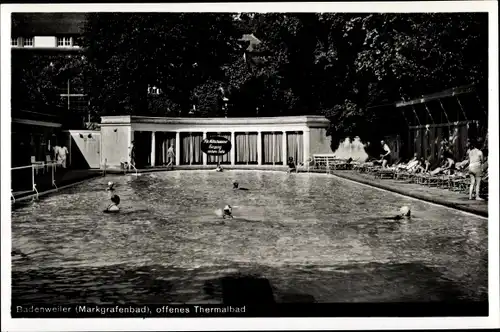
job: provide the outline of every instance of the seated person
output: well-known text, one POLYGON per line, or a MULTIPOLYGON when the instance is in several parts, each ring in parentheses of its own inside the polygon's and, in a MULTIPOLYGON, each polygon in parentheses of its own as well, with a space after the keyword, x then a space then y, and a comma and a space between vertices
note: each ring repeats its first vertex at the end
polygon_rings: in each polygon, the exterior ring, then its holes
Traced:
POLYGON ((406 170, 411 173, 413 173, 417 171, 419 167, 423 164, 422 160, 418 159, 414 161, 413 161, 407 165, 406 170))
POLYGON ((430 161, 428 160, 424 160, 424 158, 420 158, 418 165, 414 168, 413 172, 416 173, 427 173, 429 169, 430 165, 430 161))
POLYGON ((111 203, 103 212, 108 213, 120 212, 118 211, 120 210, 118 206, 120 203, 120 197, 117 195, 112 195, 111 198, 112 205, 111 203))
POLYGON ((462 161, 455 164, 455 168, 458 170, 465 170, 469 164, 469 160, 467 158, 462 161))
POLYGON ((407 169, 413 167, 414 167, 414 165, 418 164, 419 160, 418 158, 418 154, 416 153, 415 153, 413 158, 409 160, 406 164, 407 165, 401 165, 401 167, 407 169))
POLYGON ((439 167, 438 167, 429 173, 433 176, 442 173, 452 174, 454 170, 455 164, 454 160, 451 158, 450 157, 446 158, 445 157, 443 154, 442 159, 444 159, 443 164, 439 167))
POLYGON ((297 170, 296 165, 293 158, 291 157, 290 157, 287 164, 289 168, 288 171, 288 173, 290 173, 294 171, 296 172, 297 170))

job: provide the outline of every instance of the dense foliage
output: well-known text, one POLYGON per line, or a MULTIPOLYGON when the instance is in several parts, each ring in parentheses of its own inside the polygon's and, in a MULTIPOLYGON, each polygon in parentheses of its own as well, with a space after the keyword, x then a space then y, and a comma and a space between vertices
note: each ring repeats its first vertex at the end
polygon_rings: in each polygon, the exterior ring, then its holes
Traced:
POLYGON ((373 106, 416 97, 461 85, 487 82, 488 14, 453 13, 407 14, 336 14, 332 13, 288 14, 212 14, 208 13, 130 14, 105 13, 88 15, 84 31, 85 59, 74 59, 74 66, 81 66, 94 114, 126 114, 168 116, 261 116, 323 114, 332 120, 330 130, 335 142, 343 137, 357 135, 367 140, 395 130, 398 122, 404 125, 404 119, 396 112, 373 106), (246 53, 247 45, 239 41, 243 34, 252 33, 262 42, 246 53), (161 88, 161 95, 148 95, 148 86, 161 88), (228 98, 227 109, 223 108, 223 97, 228 98))

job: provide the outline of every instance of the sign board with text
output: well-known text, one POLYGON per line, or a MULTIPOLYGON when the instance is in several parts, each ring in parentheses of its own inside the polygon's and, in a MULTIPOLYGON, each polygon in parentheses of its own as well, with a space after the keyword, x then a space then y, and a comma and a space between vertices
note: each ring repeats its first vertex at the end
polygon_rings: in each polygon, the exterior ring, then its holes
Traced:
POLYGON ((201 144, 201 149, 205 154, 210 155, 222 156, 230 152, 232 146, 231 142, 227 139, 223 137, 211 137, 203 140, 201 144))

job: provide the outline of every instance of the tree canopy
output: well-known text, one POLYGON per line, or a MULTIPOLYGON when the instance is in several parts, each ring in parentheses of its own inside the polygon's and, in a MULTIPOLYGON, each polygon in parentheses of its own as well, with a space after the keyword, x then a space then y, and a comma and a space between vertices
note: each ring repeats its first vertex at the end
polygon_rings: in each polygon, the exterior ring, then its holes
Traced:
MULTIPOLYGON (((95 116, 118 114, 215 117, 220 116, 275 116, 321 114, 331 119, 330 133, 334 143, 347 136, 359 136, 367 140, 394 130, 394 120, 403 121, 400 115, 374 106, 417 97, 462 85, 487 82, 488 14, 474 13, 385 13, 369 14, 347 13, 170 13, 88 13, 83 35, 84 57, 72 57, 71 64, 59 66, 59 73, 48 75, 46 65, 39 64, 37 70, 45 76, 44 84, 30 89, 31 98, 49 98, 42 92, 50 88, 50 77, 76 71, 85 84, 91 107, 95 116), (240 38, 246 34, 252 34, 261 42, 250 51, 240 38), (160 95, 147 94, 150 85, 160 89, 160 95)), ((24 68, 23 78, 16 84, 30 85, 26 80, 35 80, 33 71, 24 68)))

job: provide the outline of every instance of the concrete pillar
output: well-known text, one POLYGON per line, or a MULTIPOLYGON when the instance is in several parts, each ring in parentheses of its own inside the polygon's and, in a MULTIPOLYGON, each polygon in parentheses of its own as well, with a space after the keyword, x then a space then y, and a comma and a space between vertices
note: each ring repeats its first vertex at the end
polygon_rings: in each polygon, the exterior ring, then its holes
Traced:
POLYGON ((231 142, 232 146, 230 152, 230 157, 231 165, 235 165, 236 156, 235 151, 236 153, 236 149, 235 132, 233 131, 231 131, 231 142))
POLYGON ((283 165, 287 165, 287 138, 286 131, 283 131, 282 134, 282 157, 283 165))
POLYGON ((181 153, 180 148, 181 144, 180 139, 180 132, 178 131, 176 132, 175 143, 175 164, 176 166, 180 165, 180 159, 181 153))
POLYGON ((260 131, 258 131, 257 136, 257 165, 261 165, 262 163, 262 132, 260 131))
POLYGON ((304 151, 303 152, 304 160, 302 161, 297 161, 300 162, 306 162, 304 161, 308 160, 310 151, 310 130, 311 129, 307 128, 303 131, 303 147, 304 151))
POLYGON ((151 147, 150 166, 153 167, 155 166, 156 146, 156 142, 155 137, 156 137, 156 133, 157 132, 153 131, 151 133, 151 147))
MULTIPOLYGON (((202 152, 202 157, 203 165, 207 165, 207 154, 202 152)), ((203 134, 203 139, 204 141, 207 137, 207 132, 204 131, 203 134)))

